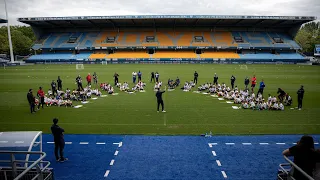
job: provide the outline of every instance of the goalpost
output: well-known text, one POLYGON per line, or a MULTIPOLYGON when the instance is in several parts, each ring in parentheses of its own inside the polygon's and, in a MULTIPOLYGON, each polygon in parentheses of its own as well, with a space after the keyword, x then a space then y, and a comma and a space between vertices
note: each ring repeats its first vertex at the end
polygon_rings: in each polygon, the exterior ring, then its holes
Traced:
POLYGON ((247 70, 248 70, 248 69, 247 65, 239 65, 240 67, 240 69, 247 70))
POLYGON ((82 64, 76 64, 76 70, 83 70, 84 69, 84 65, 82 64))
POLYGON ((107 65, 107 61, 101 61, 102 66, 103 65, 107 65))

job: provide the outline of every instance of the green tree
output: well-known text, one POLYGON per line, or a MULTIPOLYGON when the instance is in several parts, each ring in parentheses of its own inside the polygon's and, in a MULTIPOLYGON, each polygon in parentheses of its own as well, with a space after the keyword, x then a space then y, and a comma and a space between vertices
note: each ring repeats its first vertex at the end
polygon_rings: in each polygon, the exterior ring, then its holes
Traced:
POLYGON ((296 41, 301 45, 303 53, 304 52, 313 52, 316 44, 320 44, 320 22, 311 22, 302 26, 300 30, 298 32, 295 38, 296 41))

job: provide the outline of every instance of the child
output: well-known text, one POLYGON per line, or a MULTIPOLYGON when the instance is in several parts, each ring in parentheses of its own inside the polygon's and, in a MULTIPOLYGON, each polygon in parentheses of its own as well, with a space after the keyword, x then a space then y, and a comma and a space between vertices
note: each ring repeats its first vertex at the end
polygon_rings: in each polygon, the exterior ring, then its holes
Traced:
POLYGON ((278 110, 279 109, 279 105, 278 102, 275 102, 272 107, 272 110, 278 110))
POLYGON ((108 92, 108 94, 113 94, 114 93, 114 89, 115 88, 111 87, 108 92))
POLYGON ((52 96, 53 95, 51 89, 49 89, 48 92, 48 96, 52 96))
POLYGON ((254 110, 255 108, 255 103, 256 102, 252 101, 250 103, 250 108, 254 110))
POLYGON ((248 109, 249 107, 248 103, 247 102, 243 102, 242 105, 243 110, 244 109, 248 109))
POLYGON ((284 106, 280 101, 279 108, 278 109, 282 111, 284 110, 284 106))

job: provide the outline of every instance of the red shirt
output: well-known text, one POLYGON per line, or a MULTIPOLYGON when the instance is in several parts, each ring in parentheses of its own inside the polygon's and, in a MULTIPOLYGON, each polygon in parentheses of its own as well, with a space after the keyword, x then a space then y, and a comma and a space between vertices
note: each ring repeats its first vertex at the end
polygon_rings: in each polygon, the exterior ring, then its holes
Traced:
POLYGON ((45 97, 43 96, 45 95, 43 90, 38 90, 37 94, 41 97, 45 97))
POLYGON ((91 80, 91 76, 89 74, 86 78, 89 83, 91 80))
POLYGON ((251 81, 253 82, 251 83, 255 85, 256 83, 256 77, 253 77, 251 81))

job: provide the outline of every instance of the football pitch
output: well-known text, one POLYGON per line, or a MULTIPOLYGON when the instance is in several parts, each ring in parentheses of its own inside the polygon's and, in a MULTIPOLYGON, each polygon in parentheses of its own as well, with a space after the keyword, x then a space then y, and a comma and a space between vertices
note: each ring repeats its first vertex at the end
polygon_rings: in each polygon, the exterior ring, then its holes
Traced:
MULTIPOLYGON (((109 64, 107 65, 84 65, 84 70, 76 70, 75 65, 39 65, 8 67, 0 70, 0 131, 31 130, 39 130, 49 134, 53 118, 56 117, 60 120, 59 124, 70 134, 132 134, 165 135, 199 135, 210 131, 214 134, 226 134, 230 135, 243 134, 320 134, 319 112, 320 108, 320 66, 280 65, 247 65, 248 69, 240 69, 239 65, 205 64, 207 65, 195 64, 109 64), (240 88, 244 89, 244 77, 256 75, 258 84, 263 78, 266 85, 264 93, 265 98, 268 94, 276 95, 277 88, 281 88, 293 97, 293 106, 285 108, 285 111, 257 111, 240 109, 236 110, 232 109, 231 105, 207 95, 191 93, 197 89, 197 85, 191 92, 184 92, 178 88, 174 91, 166 92, 163 97, 167 113, 156 113, 156 99, 154 89, 154 83, 149 83, 151 71, 159 72, 161 81, 166 85, 168 78, 174 79, 178 76, 182 83, 192 80, 194 71, 199 73, 199 84, 213 81, 214 72, 218 74, 220 83, 225 82, 229 87, 231 74, 237 78, 235 84, 240 88), (140 70, 143 74, 142 79, 146 84, 145 93, 137 92, 133 94, 121 92, 115 87, 117 96, 100 97, 96 100, 92 100, 79 109, 52 106, 41 109, 36 114, 30 114, 26 95, 29 88, 34 89, 34 95, 40 85, 47 93, 52 80, 56 80, 59 75, 63 82, 63 89, 76 89, 75 78, 79 73, 82 77, 85 85, 86 74, 97 72, 99 83, 106 82, 113 83, 113 73, 118 72, 121 84, 125 81, 129 82, 131 87, 133 86, 131 72, 140 70), (305 92, 302 111, 289 109, 297 106, 297 97, 296 93, 300 86, 304 84, 305 92)), ((74 105, 82 104, 74 101, 74 105)), ((257 93, 258 86, 254 89, 257 93)))

